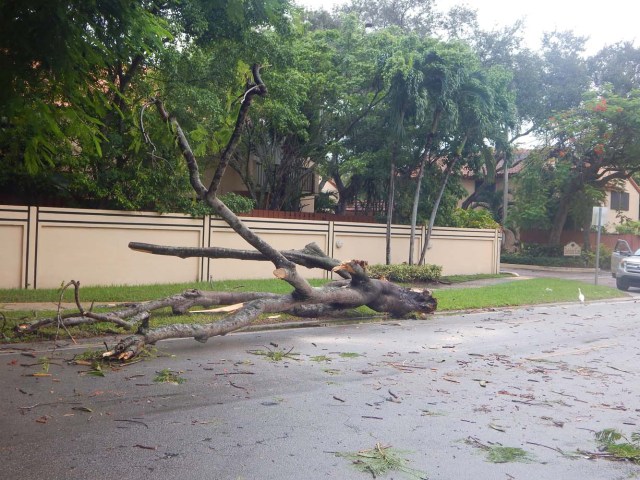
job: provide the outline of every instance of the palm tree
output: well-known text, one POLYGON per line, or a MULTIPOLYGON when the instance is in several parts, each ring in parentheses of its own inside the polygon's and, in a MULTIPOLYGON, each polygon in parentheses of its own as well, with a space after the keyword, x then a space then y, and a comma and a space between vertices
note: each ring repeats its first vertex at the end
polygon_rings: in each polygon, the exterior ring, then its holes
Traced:
POLYGON ((422 150, 418 167, 417 182, 413 202, 411 217, 411 228, 409 252, 409 264, 413 264, 416 226, 422 183, 426 165, 434 161, 434 152, 438 150, 438 144, 442 139, 441 123, 445 121, 454 124, 458 114, 456 103, 454 99, 457 92, 463 84, 470 71, 477 68, 477 59, 467 47, 458 43, 434 43, 424 57, 420 67, 423 73, 424 80, 422 87, 426 101, 426 107, 420 116, 427 120, 429 127, 425 134, 422 150))

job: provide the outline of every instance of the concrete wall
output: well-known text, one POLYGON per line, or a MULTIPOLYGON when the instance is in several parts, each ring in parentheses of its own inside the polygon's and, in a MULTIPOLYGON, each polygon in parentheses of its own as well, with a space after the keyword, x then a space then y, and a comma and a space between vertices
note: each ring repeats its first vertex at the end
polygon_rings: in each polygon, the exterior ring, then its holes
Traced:
MULTIPOLYGON (((213 217, 195 218, 179 214, 69 209, 46 207, 0 206, 0 288, 55 288, 70 280, 78 280, 84 285, 168 283, 207 280, 271 278, 273 269, 271 263, 222 259, 184 259, 146 254, 130 250, 127 244, 132 241, 167 245, 201 247, 212 246, 240 249, 253 249, 222 221, 213 217)), ((385 263, 385 224, 243 217, 243 223, 279 250, 298 249, 311 242, 318 244, 328 255, 342 260, 361 259, 373 263, 385 263)), ((426 262, 443 266, 443 274, 497 273, 499 269, 500 234, 494 230, 435 228, 426 262)), ((394 225, 392 229, 392 263, 407 262, 411 227, 394 225)), ((301 273, 309 278, 324 278, 328 273, 300 267, 301 273)), ((417 233, 415 249, 417 258, 424 240, 424 228, 417 233)))

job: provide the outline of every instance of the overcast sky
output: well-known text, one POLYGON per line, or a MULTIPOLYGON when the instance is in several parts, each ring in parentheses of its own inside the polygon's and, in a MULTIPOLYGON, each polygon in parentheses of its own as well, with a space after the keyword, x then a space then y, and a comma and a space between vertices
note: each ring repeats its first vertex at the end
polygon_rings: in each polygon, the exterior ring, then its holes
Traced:
MULTIPOLYGON (((497 26, 508 25, 520 18, 525 18, 526 24, 525 40, 530 48, 538 49, 543 32, 556 30, 571 30, 577 35, 590 37, 587 46, 587 54, 593 54, 604 46, 624 40, 634 41, 638 46, 640 37, 640 0, 609 0, 605 1, 583 0, 436 0, 437 9, 444 11, 457 4, 465 4, 477 10, 480 23, 484 29, 491 29, 497 26)), ((313 8, 324 8, 330 10, 333 5, 346 3, 346 0, 295 0, 298 4, 313 8)))

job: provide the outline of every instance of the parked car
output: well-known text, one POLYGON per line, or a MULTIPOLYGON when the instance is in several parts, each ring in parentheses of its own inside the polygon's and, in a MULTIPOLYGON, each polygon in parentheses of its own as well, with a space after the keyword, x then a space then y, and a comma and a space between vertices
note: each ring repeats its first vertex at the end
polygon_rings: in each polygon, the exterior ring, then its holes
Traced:
POLYGON ((640 287, 640 248, 633 253, 626 240, 618 240, 611 258, 611 270, 612 276, 616 278, 616 285, 618 289, 627 291, 631 285, 640 287))

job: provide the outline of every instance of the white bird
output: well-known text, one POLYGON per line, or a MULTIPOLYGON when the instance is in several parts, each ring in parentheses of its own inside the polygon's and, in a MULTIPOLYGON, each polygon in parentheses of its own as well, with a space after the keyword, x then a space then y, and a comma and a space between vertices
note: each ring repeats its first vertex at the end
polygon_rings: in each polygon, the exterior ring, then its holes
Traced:
POLYGON ((578 288, 579 293, 578 298, 581 303, 584 304, 585 298, 584 294, 582 293, 580 288, 578 288))

